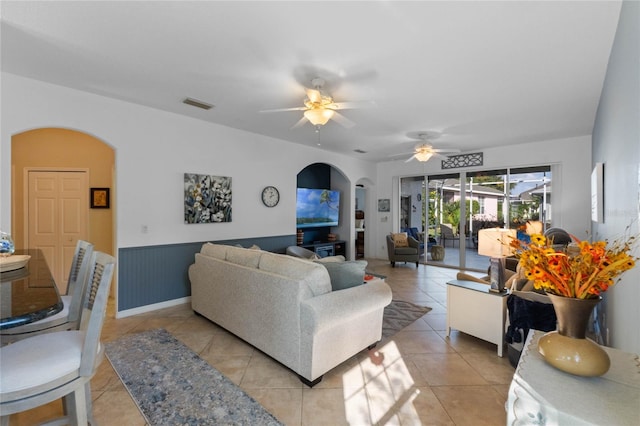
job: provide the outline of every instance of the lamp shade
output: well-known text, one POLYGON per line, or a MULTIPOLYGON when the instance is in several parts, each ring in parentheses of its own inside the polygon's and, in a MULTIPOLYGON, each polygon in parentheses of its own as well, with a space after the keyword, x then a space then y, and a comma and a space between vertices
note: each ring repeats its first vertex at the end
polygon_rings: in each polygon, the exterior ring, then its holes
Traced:
POLYGON ((478 254, 480 255, 492 257, 502 257, 511 255, 514 252, 510 244, 512 240, 517 238, 517 231, 514 229, 492 228, 488 229, 483 229, 478 232, 478 254))
POLYGON ((312 109, 304 111, 304 117, 308 119, 312 124, 317 126, 326 124, 334 115, 334 111, 330 109, 322 108, 316 108, 312 109))

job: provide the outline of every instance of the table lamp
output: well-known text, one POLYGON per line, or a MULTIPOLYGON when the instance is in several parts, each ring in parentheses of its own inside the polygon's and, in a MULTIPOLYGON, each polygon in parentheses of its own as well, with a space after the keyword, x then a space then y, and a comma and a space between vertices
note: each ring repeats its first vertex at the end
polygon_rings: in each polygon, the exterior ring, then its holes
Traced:
POLYGON ((478 232, 478 254, 490 257, 490 264, 489 275, 491 286, 490 291, 500 293, 505 291, 505 257, 512 254, 513 250, 510 244, 512 240, 517 238, 517 229, 491 228, 489 229, 483 229, 478 232))

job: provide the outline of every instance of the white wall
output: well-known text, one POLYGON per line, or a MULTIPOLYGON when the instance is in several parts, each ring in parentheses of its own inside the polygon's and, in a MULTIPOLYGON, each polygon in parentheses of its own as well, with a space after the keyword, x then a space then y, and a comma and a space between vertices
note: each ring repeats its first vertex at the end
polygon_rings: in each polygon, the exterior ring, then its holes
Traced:
MULTIPOLYGON (((593 161, 604 163, 604 223, 594 223, 593 230, 595 236, 612 240, 624 234, 626 228, 630 226, 628 234, 640 237, 640 3, 633 1, 625 1, 622 6, 619 25, 613 46, 594 128, 593 161)), ((640 277, 640 260, 635 268, 622 275, 622 280, 604 294, 604 329, 609 332, 611 346, 635 353, 640 353, 640 277)), ((640 256, 640 244, 636 244, 635 256, 640 256)))
MULTIPOLYGON (((29 129, 48 127, 70 128, 91 134, 115 148, 116 187, 113 196, 113 206, 116 210, 116 248, 166 244, 186 242, 295 234, 295 211, 296 175, 310 163, 323 162, 341 170, 353 189, 359 179, 375 180, 375 164, 313 148, 294 144, 170 113, 13 75, 2 72, 0 175, 0 229, 9 230, 11 225, 11 136, 29 129), (183 219, 183 176, 185 172, 232 176, 233 200, 232 223, 185 225, 183 219), (273 209, 263 206, 259 195, 265 185, 275 185, 280 191, 281 203, 273 209), (148 233, 141 233, 142 224, 148 226, 148 233)), ((343 225, 353 229, 353 214, 343 215, 343 225)), ((353 207, 354 193, 352 188, 346 196, 347 207, 353 207)))
POLYGON ((375 239, 376 258, 385 258, 385 235, 390 232, 397 231, 399 221, 398 212, 399 187, 398 182, 400 177, 424 174, 431 175, 479 170, 490 170, 495 168, 552 165, 552 178, 553 226, 561 227, 578 236, 584 236, 590 229, 590 189, 589 185, 591 169, 591 136, 578 137, 494 148, 483 149, 483 166, 448 170, 441 170, 441 160, 433 159, 426 163, 397 161, 381 163, 377 164, 378 198, 390 198, 392 202, 391 213, 377 213, 376 222, 377 235, 371 237, 375 239))

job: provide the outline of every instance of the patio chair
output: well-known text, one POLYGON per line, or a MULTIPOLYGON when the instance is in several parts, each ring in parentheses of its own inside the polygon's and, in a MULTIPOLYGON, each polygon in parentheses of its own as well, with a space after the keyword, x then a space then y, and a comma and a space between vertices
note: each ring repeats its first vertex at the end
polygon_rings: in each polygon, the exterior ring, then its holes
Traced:
POLYGON ((446 242, 451 241, 453 247, 455 247, 455 242, 459 240, 453 228, 452 224, 444 223, 439 224, 440 232, 440 245, 446 248, 446 242))

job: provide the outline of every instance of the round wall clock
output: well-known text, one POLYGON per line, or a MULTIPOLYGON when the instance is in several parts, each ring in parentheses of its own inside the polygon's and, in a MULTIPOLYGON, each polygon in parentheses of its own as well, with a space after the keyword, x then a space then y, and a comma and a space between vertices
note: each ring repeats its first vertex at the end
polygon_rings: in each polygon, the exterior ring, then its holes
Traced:
POLYGON ((279 202, 280 197, 279 192, 277 188, 273 186, 268 186, 263 189, 262 194, 262 201, 265 206, 270 207, 275 207, 279 202))

